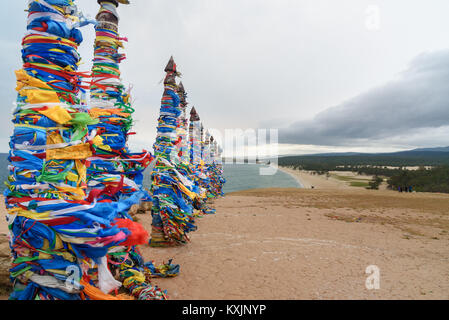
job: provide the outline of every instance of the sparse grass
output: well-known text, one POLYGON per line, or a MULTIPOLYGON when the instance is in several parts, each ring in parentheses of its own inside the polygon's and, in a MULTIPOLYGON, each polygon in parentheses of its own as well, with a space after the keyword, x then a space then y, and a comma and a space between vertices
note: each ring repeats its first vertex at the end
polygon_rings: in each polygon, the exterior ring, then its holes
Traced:
POLYGON ((362 178, 351 176, 344 176, 336 174, 331 174, 331 177, 344 182, 348 184, 352 187, 358 187, 365 188, 369 187, 369 183, 370 179, 366 178, 362 178))
POLYGON ((366 181, 369 179, 358 178, 350 176, 342 176, 334 174, 333 174, 330 176, 338 180, 347 182, 358 181, 366 181))
POLYGON ((369 183, 365 182, 353 181, 351 183, 350 181, 350 186, 355 187, 361 187, 365 188, 369 187, 369 183))
POLYGON ((354 181, 369 181, 372 179, 369 177, 365 177, 347 176, 335 174, 331 174, 331 178, 332 177, 341 181, 349 182, 354 181))

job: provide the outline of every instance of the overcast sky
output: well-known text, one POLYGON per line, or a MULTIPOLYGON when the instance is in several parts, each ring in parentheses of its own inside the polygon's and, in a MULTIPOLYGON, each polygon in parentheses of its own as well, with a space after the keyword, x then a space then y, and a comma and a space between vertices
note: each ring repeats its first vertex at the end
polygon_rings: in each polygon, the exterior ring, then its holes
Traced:
MULTIPOLYGON (((447 0, 418 1, 406 0, 307 0, 132 0, 132 5, 119 7, 121 35, 130 38, 125 51, 128 57, 121 66, 123 82, 133 85, 133 92, 137 135, 130 142, 132 149, 150 149, 154 141, 162 88, 163 70, 170 56, 175 58, 191 103, 196 107, 206 127, 219 129, 280 128, 281 153, 307 153, 337 151, 357 151, 376 152, 449 145, 449 41, 447 37, 449 4, 447 0)), ((20 42, 26 27, 26 1, 8 1, 8 9, 0 13, 2 26, 1 41, 2 61, 0 65, 0 98, 3 103, 3 116, 0 120, 0 152, 6 152, 11 131, 10 116, 15 94, 14 70, 20 68, 20 42)), ((88 70, 91 64, 94 33, 93 26, 82 28, 85 41, 79 49, 85 62, 80 69, 88 70)), ((77 4, 85 13, 95 17, 98 7, 96 0, 77 0, 77 4)))

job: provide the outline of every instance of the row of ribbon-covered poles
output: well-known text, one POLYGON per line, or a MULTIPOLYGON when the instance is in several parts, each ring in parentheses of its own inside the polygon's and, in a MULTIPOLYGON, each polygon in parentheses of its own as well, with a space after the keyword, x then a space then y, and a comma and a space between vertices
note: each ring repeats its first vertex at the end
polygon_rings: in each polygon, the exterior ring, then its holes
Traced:
POLYGON ((172 58, 168 64, 154 156, 147 152, 131 153, 127 146, 134 113, 129 92, 122 83, 119 65, 126 55, 118 52, 127 38, 120 38, 118 4, 128 4, 127 0, 98 0, 100 8, 95 21, 89 21, 79 12, 73 0, 30 0, 28 6, 27 32, 22 42, 23 68, 16 72, 18 98, 13 117, 14 131, 10 144, 8 188, 5 192, 11 249, 13 259, 10 275, 14 290, 10 297, 14 300, 115 300, 119 299, 164 300, 167 293, 150 283, 152 278, 177 276, 180 266, 169 263, 157 267, 151 262, 145 263, 138 249, 139 245, 148 244, 149 233, 127 213, 133 205, 146 201, 152 201, 153 229, 150 245, 161 246, 185 244, 188 240, 187 233, 196 229, 194 219, 198 213, 214 213, 207 205, 207 200, 222 195, 223 177, 216 142, 211 138, 203 142, 203 134, 196 111, 192 108, 189 139, 187 136, 187 101, 182 84, 176 85, 176 65, 172 58), (77 50, 83 39, 79 28, 90 23, 96 24, 95 55, 91 74, 77 71, 81 58, 77 50), (143 189, 143 173, 148 167, 154 173, 151 194, 143 189), (81 98, 90 89, 91 98, 88 106, 81 98))
POLYGON ((78 10, 73 0, 30 0, 28 4, 27 30, 22 42, 23 68, 17 72, 17 103, 13 116, 14 130, 10 143, 8 187, 4 194, 7 211, 6 218, 9 226, 12 261, 10 276, 13 285, 12 300, 112 300, 125 299, 158 300, 166 299, 166 293, 151 284, 151 278, 175 276, 179 271, 179 267, 170 263, 157 267, 151 262, 145 264, 137 246, 149 243, 149 233, 129 216, 128 211, 134 204, 153 199, 142 187, 144 170, 155 160, 149 152, 131 154, 126 145, 132 123, 133 110, 129 93, 120 81, 119 63, 126 57, 118 52, 123 44, 118 32, 119 17, 117 7, 126 0, 99 0, 100 10, 95 21, 88 21, 78 10), (83 39, 79 28, 90 23, 96 25, 95 55, 92 73, 82 73, 77 70, 82 59, 77 50, 83 39), (81 98, 87 89, 91 91, 91 103, 87 106, 81 98))
POLYGON ((156 160, 151 176, 152 182, 151 191, 153 198, 152 212, 153 222, 152 227, 151 246, 160 247, 175 246, 186 244, 189 240, 188 233, 196 230, 195 217, 200 214, 212 214, 216 211, 208 206, 208 201, 223 195, 224 180, 217 142, 208 133, 204 137, 204 128, 196 109, 192 108, 190 114, 190 124, 188 128, 187 111, 188 104, 186 91, 181 81, 178 85, 176 79, 180 74, 172 56, 165 69, 164 91, 161 103, 160 116, 158 120, 157 137, 154 146, 156 160))

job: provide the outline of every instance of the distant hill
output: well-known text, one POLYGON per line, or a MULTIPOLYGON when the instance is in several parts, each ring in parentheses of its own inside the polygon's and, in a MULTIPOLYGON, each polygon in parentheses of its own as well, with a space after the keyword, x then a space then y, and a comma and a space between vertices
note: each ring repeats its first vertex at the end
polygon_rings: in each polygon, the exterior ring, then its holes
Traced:
POLYGON ((412 151, 429 152, 449 152, 449 145, 448 147, 444 147, 428 148, 423 148, 412 150, 412 151))
MULTIPOLYGON (((279 160, 279 164, 288 166, 309 165, 320 165, 324 167, 335 166, 366 166, 370 165, 375 166, 392 166, 396 167, 415 166, 432 166, 449 165, 449 147, 447 151, 440 151, 432 149, 428 150, 422 149, 391 153, 367 154, 362 153, 330 154, 324 154, 296 156, 291 156, 281 157, 279 160)), ((441 150, 446 150, 446 148, 441 148, 441 150)))
MULTIPOLYGON (((283 156, 279 158, 279 164, 289 166, 307 165, 320 166, 324 168, 335 166, 391 166, 397 167, 404 166, 432 166, 449 165, 449 147, 439 147, 437 148, 422 148, 406 151, 391 153, 385 153, 373 154, 365 153, 330 153, 309 155, 283 156)), ((8 154, 0 153, 0 190, 4 190, 4 181, 6 181, 8 174, 7 168, 9 164, 8 158, 8 154)), ((149 181, 148 173, 145 176, 145 182, 149 181)))
POLYGON ((352 156, 363 155, 363 153, 347 152, 345 153, 324 153, 309 155, 312 156, 321 156, 325 157, 342 156, 352 156))
POLYGON ((447 147, 424 148, 413 149, 411 150, 401 151, 390 153, 362 153, 352 152, 330 153, 321 153, 302 155, 295 154, 285 155, 281 155, 280 158, 293 157, 312 157, 319 156, 323 157, 346 156, 380 155, 399 155, 403 154, 405 155, 410 154, 414 154, 424 152, 449 152, 449 146, 447 147))

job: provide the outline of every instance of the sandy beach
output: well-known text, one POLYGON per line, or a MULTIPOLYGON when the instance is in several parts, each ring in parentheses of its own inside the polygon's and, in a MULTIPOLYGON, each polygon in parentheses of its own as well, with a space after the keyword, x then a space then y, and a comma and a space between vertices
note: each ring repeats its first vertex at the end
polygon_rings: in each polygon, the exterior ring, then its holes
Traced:
MULTIPOLYGON (((278 189, 252 190, 230 194, 226 197, 215 201, 216 215, 202 217, 198 223, 199 230, 191 235, 191 243, 184 247, 165 249, 142 247, 142 252, 146 260, 153 260, 157 263, 173 258, 181 267, 181 276, 171 279, 158 279, 154 282, 168 291, 169 298, 174 300, 289 299, 449 299, 449 216, 447 212, 449 196, 440 194, 404 194, 382 191, 369 191, 362 188, 332 188, 329 181, 319 181, 313 178, 302 182, 312 183, 319 189, 278 189), (380 269, 380 290, 367 290, 365 283, 367 278, 366 269, 373 264, 380 269)), ((138 215, 139 221, 150 230, 151 215, 138 215)), ((5 229, 3 219, 0 231, 5 229)))
POLYGON ((330 176, 320 175, 314 174, 313 172, 298 170, 286 167, 279 167, 278 169, 288 174, 292 177, 306 189, 319 189, 330 190, 353 189, 361 189, 358 187, 353 187, 347 182, 352 180, 355 181, 360 181, 367 182, 373 178, 370 176, 359 176, 355 173, 351 172, 330 172, 330 176))

